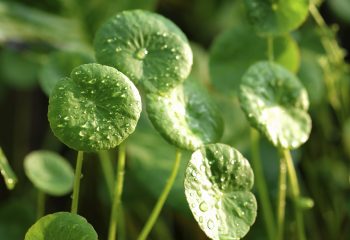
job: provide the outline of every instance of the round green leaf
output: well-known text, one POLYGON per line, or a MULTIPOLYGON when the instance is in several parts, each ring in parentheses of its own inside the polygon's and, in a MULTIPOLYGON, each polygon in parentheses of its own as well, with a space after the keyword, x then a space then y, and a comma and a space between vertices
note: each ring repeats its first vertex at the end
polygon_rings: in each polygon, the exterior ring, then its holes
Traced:
POLYGON ((246 235, 255 220, 257 212, 257 203, 255 197, 250 191, 253 185, 254 177, 253 172, 247 160, 236 150, 228 145, 220 144, 211 144, 202 147, 193 153, 185 174, 185 194, 191 210, 196 220, 201 228, 209 238, 216 240, 227 239, 239 239, 246 235))
POLYGON ((82 53, 78 52, 55 52, 50 55, 48 60, 46 64, 44 64, 39 73, 39 82, 42 89, 48 96, 51 94, 52 90, 59 80, 60 81, 71 73, 72 69, 80 65, 93 62, 93 59, 82 53))
MULTIPOLYGON (((248 28, 248 27, 234 28, 228 31, 224 32, 215 39, 210 51, 210 74, 213 85, 222 92, 229 93, 237 93, 239 84, 244 73, 253 63, 267 59, 268 46, 266 38, 260 37, 248 28)), ((273 40, 274 60, 294 73, 298 71, 300 60, 300 55, 298 46, 292 37, 286 35, 274 38, 273 40)))
POLYGON ((131 81, 123 74, 114 68, 97 64, 86 64, 76 68, 71 72, 71 77, 58 82, 53 90, 49 100, 48 116, 51 128, 54 134, 64 143, 70 147, 78 151, 94 151, 111 149, 115 147, 119 144, 134 131, 141 112, 141 99, 138 91, 131 81))
POLYGON ((97 234, 92 226, 86 220, 86 219, 78 215, 67 212, 59 212, 47 215, 39 219, 35 224, 30 227, 25 236, 25 240, 44 240, 48 239, 53 240, 97 240, 98 238, 97 234))
POLYGON ((306 18, 308 14, 309 4, 309 0, 285 0, 281 1, 273 0, 244 0, 248 16, 248 19, 254 27, 256 31, 263 34, 272 35, 278 35, 289 32, 299 27, 303 23, 306 18))
POLYGON ((209 96, 199 84, 191 79, 188 79, 181 85, 165 93, 157 94, 147 94, 146 107, 148 115, 153 125, 166 140, 178 147, 183 149, 194 150, 204 144, 218 141, 222 135, 223 129, 223 122, 219 111, 216 105, 211 100, 209 96))
POLYGON ((105 23, 96 34, 94 44, 97 61, 103 64, 115 67, 126 75, 136 84, 140 84, 149 91, 167 90, 181 83, 190 73, 192 62, 192 53, 188 42, 185 36, 177 26, 167 19, 157 14, 141 10, 135 10, 131 11, 125 11, 117 15, 105 23))
POLYGON ((72 190, 73 186, 74 178, 74 172, 70 164, 62 157, 54 152, 42 150, 43 151, 35 151, 29 154, 25 157, 24 164, 24 169, 27 176, 34 185, 40 190, 48 194, 58 196, 64 195, 68 193, 72 190))
POLYGON ((308 139, 311 129, 311 120, 307 112, 309 104, 307 93, 305 89, 296 77, 283 67, 273 63, 267 62, 259 62, 249 68, 247 72, 243 75, 239 96, 241 106, 251 124, 261 132, 272 142, 274 146, 290 149, 297 148, 308 139))

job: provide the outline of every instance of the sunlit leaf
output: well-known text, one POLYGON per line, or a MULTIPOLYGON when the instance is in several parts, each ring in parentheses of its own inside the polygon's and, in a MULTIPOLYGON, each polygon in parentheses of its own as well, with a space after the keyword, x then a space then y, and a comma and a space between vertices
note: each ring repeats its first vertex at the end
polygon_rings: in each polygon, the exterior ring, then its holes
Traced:
POLYGON ((80 65, 93 62, 93 59, 85 54, 78 52, 55 52, 50 55, 48 60, 42 67, 39 73, 39 82, 42 89, 48 96, 50 95, 52 90, 57 83, 59 81, 70 74, 73 68, 77 67, 80 65))
POLYGON ((306 18, 308 14, 309 0, 285 0, 281 1, 259 0, 244 0, 248 17, 251 23, 254 27, 257 32, 270 35, 278 35, 289 32, 295 29, 301 25, 306 18))
POLYGON ((17 182, 17 178, 10 165, 1 147, 0 148, 0 172, 3 177, 5 181, 5 183, 8 189, 11 190, 14 188, 17 182))
POLYGON ((29 229, 25 236, 25 240, 44 240, 48 239, 53 240, 76 240, 80 239, 89 240, 97 240, 98 238, 97 234, 94 229, 86 220, 86 219, 76 214, 65 212, 58 212, 56 213, 47 215, 41 218, 33 225, 29 229))
POLYGON ((183 84, 165 93, 159 94, 147 94, 146 105, 146 110, 151 121, 154 126, 164 138, 172 144, 178 147, 190 150, 194 150, 205 144, 215 142, 219 140, 223 131, 223 122, 217 106, 212 101, 209 96, 199 84, 191 79, 187 79, 183 84))
POLYGON ((305 89, 299 81, 297 77, 281 66, 277 64, 268 62, 259 62, 249 68, 247 72, 243 75, 239 96, 241 106, 252 126, 256 128, 261 132, 272 142, 274 146, 290 149, 297 148, 308 139, 311 129, 311 120, 307 112, 309 104, 307 93, 305 89))
POLYGON ((74 172, 71 166, 66 159, 55 153, 50 151, 43 150, 39 151, 35 151, 29 154, 25 157, 24 164, 24 169, 27 176, 30 180, 37 188, 45 193, 52 195, 59 196, 64 195, 72 191, 74 179, 74 172))
POLYGON ((216 240, 227 239, 239 239, 245 236, 254 222, 257 214, 257 203, 254 195, 250 192, 253 186, 254 176, 248 161, 236 150, 228 145, 220 144, 211 144, 202 147, 193 153, 185 173, 185 194, 191 210, 196 220, 201 228, 209 238, 216 240))
POLYGON ((58 82, 52 92, 49 103, 48 116, 51 128, 56 136, 64 143, 75 150, 84 151, 90 151, 105 150, 116 147, 128 136, 134 131, 141 111, 141 99, 138 91, 131 81, 123 74, 114 68, 97 64, 86 64, 78 67, 73 70, 70 77, 58 82))
POLYGON ((103 25, 98 31, 95 38, 94 43, 97 61, 103 64, 115 67, 126 75, 136 84, 140 84, 149 91, 165 91, 179 84, 184 81, 190 73, 192 62, 192 53, 187 39, 178 27, 169 20, 155 13, 139 10, 125 11, 112 18, 103 25))
MULTIPOLYGON (((217 90, 227 93, 236 93, 243 74, 253 63, 267 59, 268 48, 267 39, 257 35, 247 26, 243 27, 237 27, 227 31, 218 36, 211 47, 210 54, 210 71, 211 81, 217 90)), ((282 65, 293 72, 297 72, 299 67, 300 59, 300 55, 298 47, 295 41, 288 35, 277 37, 273 39, 273 49, 274 61, 282 65)))

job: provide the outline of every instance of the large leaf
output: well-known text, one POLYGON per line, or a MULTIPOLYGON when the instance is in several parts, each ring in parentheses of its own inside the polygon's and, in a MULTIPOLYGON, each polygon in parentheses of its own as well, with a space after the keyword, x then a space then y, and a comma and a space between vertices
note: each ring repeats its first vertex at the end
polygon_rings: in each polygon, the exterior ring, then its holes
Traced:
POLYGON ((246 235, 255 220, 257 212, 257 203, 254 195, 250 192, 253 185, 254 177, 253 172, 247 160, 236 150, 228 145, 220 144, 211 144, 202 147, 193 153, 185 173, 185 194, 191 210, 201 229, 205 232, 207 236, 214 240, 229 239, 239 239, 246 235))
POLYGON ((157 14, 140 10, 135 10, 131 11, 125 11, 112 18, 103 25, 98 31, 95 38, 94 43, 97 61, 100 63, 115 67, 126 75, 136 84, 140 84, 150 91, 165 91, 179 84, 186 79, 190 72, 192 63, 192 53, 188 42, 185 36, 178 27, 169 20, 157 14))
POLYGON ((299 27, 303 23, 307 16, 308 12, 309 0, 285 0, 281 1, 275 0, 244 0, 249 20, 256 30, 257 32, 269 35, 278 35, 289 32, 299 27))
POLYGON ((249 68, 247 72, 243 75, 239 96, 241 106, 252 126, 256 128, 266 136, 275 146, 289 149, 293 149, 298 147, 308 139, 311 129, 311 120, 307 112, 309 104, 307 93, 305 89, 299 81, 297 77, 281 66, 277 64, 268 62, 259 62, 249 68))
POLYGON ((71 78, 67 78, 59 82, 55 87, 50 97, 48 115, 51 128, 56 136, 64 143, 75 150, 84 151, 93 151, 104 150, 116 147, 120 143, 134 131, 141 111, 141 99, 138 91, 131 81, 123 74, 114 68, 97 64, 85 64, 74 69, 71 74, 71 78))
POLYGON ((25 240, 83 240, 97 240, 98 238, 97 234, 94 229, 86 220, 86 219, 76 214, 65 212, 58 212, 56 213, 47 215, 39 219, 28 231, 25 236, 25 240))
POLYGON ((24 164, 24 169, 27 176, 31 181, 37 188, 45 193, 52 195, 59 196, 64 195, 72 191, 74 179, 74 172, 71 166, 66 159, 55 153, 50 151, 40 150, 42 151, 35 151, 29 154, 25 157, 24 164))
MULTIPOLYGON (((266 38, 260 37, 253 32, 248 26, 244 27, 237 27, 227 31, 218 36, 211 47, 210 54, 210 74, 213 85, 219 90, 226 93, 236 93, 242 76, 247 69, 253 64, 259 61, 267 59, 268 46, 266 38)), ((288 69, 293 72, 297 72, 299 67, 300 59, 300 55, 298 47, 295 41, 288 35, 277 37, 273 39, 273 50, 274 60, 288 69)))
POLYGON ((190 78, 181 85, 165 93, 159 94, 156 93, 147 95, 146 107, 149 118, 155 127, 164 138, 172 144, 180 148, 190 150, 194 150, 203 145, 209 143, 217 142, 221 138, 223 130, 223 122, 218 108, 211 100, 209 96, 205 91, 197 82, 190 78))

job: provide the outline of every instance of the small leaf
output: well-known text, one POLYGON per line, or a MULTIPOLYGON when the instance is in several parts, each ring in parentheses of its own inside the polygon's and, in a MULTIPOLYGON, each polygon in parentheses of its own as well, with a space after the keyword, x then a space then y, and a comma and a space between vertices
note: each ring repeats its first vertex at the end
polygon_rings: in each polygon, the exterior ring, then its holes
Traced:
POLYGON ((253 185, 254 177, 253 172, 247 160, 236 150, 228 145, 220 144, 210 144, 202 147, 193 153, 185 174, 185 194, 191 210, 196 220, 201 228, 209 238, 216 240, 227 239, 239 239, 245 236, 254 222, 257 214, 257 203, 255 197, 250 191, 253 185))
POLYGON ((252 126, 256 128, 261 132, 272 142, 274 146, 289 149, 293 149, 298 147, 308 139, 311 129, 311 119, 307 112, 309 104, 307 93, 305 89, 299 81, 297 77, 281 66, 274 63, 266 62, 259 62, 249 68, 247 72, 243 75, 239 96, 241 106, 252 126))
POLYGON ((50 54, 48 61, 43 65, 39 73, 39 82, 42 89, 48 97, 50 95, 52 90, 57 83, 59 81, 70 74, 72 69, 80 65, 93 62, 93 59, 85 54, 78 52, 57 52, 50 54))
POLYGON ((94 151, 111 149, 117 146, 134 131, 141 112, 141 99, 138 91, 131 81, 123 74, 114 68, 97 64, 84 64, 72 70, 71 77, 58 82, 51 94, 49 104, 48 116, 51 128, 56 136, 64 143, 70 147, 78 151, 94 151))
POLYGON ((140 10, 135 10, 131 11, 125 11, 112 18, 103 25, 96 34, 94 45, 97 61, 103 64, 115 67, 126 75, 136 84, 140 84, 149 91, 165 91, 179 84, 185 80, 190 73, 192 62, 192 53, 187 39, 178 27, 169 20, 157 14, 140 10))
MULTIPOLYGON (((254 63, 267 59, 268 48, 266 39, 258 36, 247 26, 245 27, 237 27, 224 32, 215 39, 210 51, 210 74, 213 85, 222 92, 235 94, 238 90, 242 75, 254 63)), ((274 38, 273 42, 274 56, 274 60, 288 69, 293 72, 297 72, 300 61, 300 55, 298 46, 291 36, 286 35, 274 38)))
POLYGON ((94 229, 86 220, 86 219, 78 215, 66 212, 59 212, 47 215, 39 219, 28 231, 25 236, 25 240, 44 240, 48 239, 53 240, 76 240, 80 239, 89 240, 97 240, 98 238, 97 234, 94 229))
POLYGON ((209 96, 201 86, 191 79, 187 79, 184 84, 165 93, 159 94, 147 94, 146 107, 148 115, 153 125, 166 140, 178 147, 183 149, 194 150, 205 144, 215 142, 219 140, 223 131, 223 122, 218 108, 211 100, 209 96))
POLYGON ((15 187, 15 185, 17 182, 17 178, 10 165, 9 164, 7 159, 3 152, 2 148, 0 146, 0 172, 3 177, 5 181, 5 183, 8 189, 11 190, 15 187))
POLYGON ((248 16, 249 22, 253 25, 257 32, 269 35, 279 35, 290 32, 295 29, 299 27, 306 19, 308 14, 309 0, 285 0, 281 1, 259 0, 244 0, 248 16))
POLYGON ((35 151, 29 154, 25 157, 24 164, 24 169, 27 176, 30 180, 35 186, 37 188, 45 193, 52 195, 59 196, 65 195, 71 191, 73 187, 74 177, 74 172, 70 164, 62 157, 54 152, 42 150, 40 151, 35 151))

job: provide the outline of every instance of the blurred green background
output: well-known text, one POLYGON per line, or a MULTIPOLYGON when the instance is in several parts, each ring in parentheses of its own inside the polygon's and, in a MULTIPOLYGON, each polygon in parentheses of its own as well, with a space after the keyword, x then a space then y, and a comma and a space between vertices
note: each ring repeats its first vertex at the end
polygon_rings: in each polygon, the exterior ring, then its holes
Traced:
MULTIPOLYGON (((83 60, 78 58, 72 64, 78 65, 93 58, 92 41, 95 31, 106 19, 122 10, 140 8, 157 12, 171 19, 185 32, 192 44, 194 55, 194 64, 191 76, 204 83, 220 107, 225 121, 225 130, 222 141, 238 149, 249 159, 250 155, 249 126, 234 95, 221 92, 213 83, 209 68, 210 50, 218 36, 228 30, 247 25, 242 0, 31 0, 0 1, 0 145, 20 180, 13 191, 8 191, 2 179, 0 181, 0 240, 21 240, 26 231, 35 221, 36 191, 24 174, 23 159, 31 151, 41 149, 56 151, 74 163, 76 153, 62 144, 53 136, 48 124, 47 115, 48 98, 44 79, 54 73, 44 68, 57 63, 61 73, 69 74, 70 70, 65 56, 57 57, 57 51, 84 53, 83 60)), ((301 64, 297 74, 308 90, 311 104, 310 109, 313 125, 311 136, 307 143, 293 153, 303 194, 312 198, 316 205, 305 213, 307 240, 349 240, 350 232, 350 85, 349 65, 344 64, 343 69, 329 73, 341 79, 343 92, 342 109, 337 109, 334 104, 339 96, 330 94, 326 85, 328 76, 321 63, 325 54, 315 22, 310 17, 301 28, 291 34, 300 47, 301 64)), ((144 113, 135 132, 127 141, 127 165, 123 199, 124 211, 123 231, 119 231, 120 239, 136 239, 166 181, 175 157, 175 148, 163 140, 150 124, 144 113)), ((183 175, 190 153, 183 153, 182 170, 158 221, 149 238, 154 240, 207 239, 197 225, 186 204, 183 186, 183 175)), ((106 239, 110 205, 106 185, 97 154, 87 154, 83 170, 84 176, 81 184, 80 207, 79 213, 95 227, 100 239, 106 239)), ((344 49, 350 50, 350 0, 328 0, 321 5, 320 12, 330 27, 335 29, 339 43, 344 49)), ((271 199, 275 199, 277 194, 278 154, 264 138, 261 142, 261 154, 271 199)), ((71 198, 68 194, 64 197, 47 197, 47 213, 69 210, 71 198)), ((262 240, 267 239, 260 210, 258 217, 245 239, 262 240)), ((287 222, 285 240, 293 239, 293 214, 287 201, 287 222)), ((111 151, 111 156, 116 157, 116 151, 111 151)), ((345 60, 350 61, 347 54, 345 60)))

